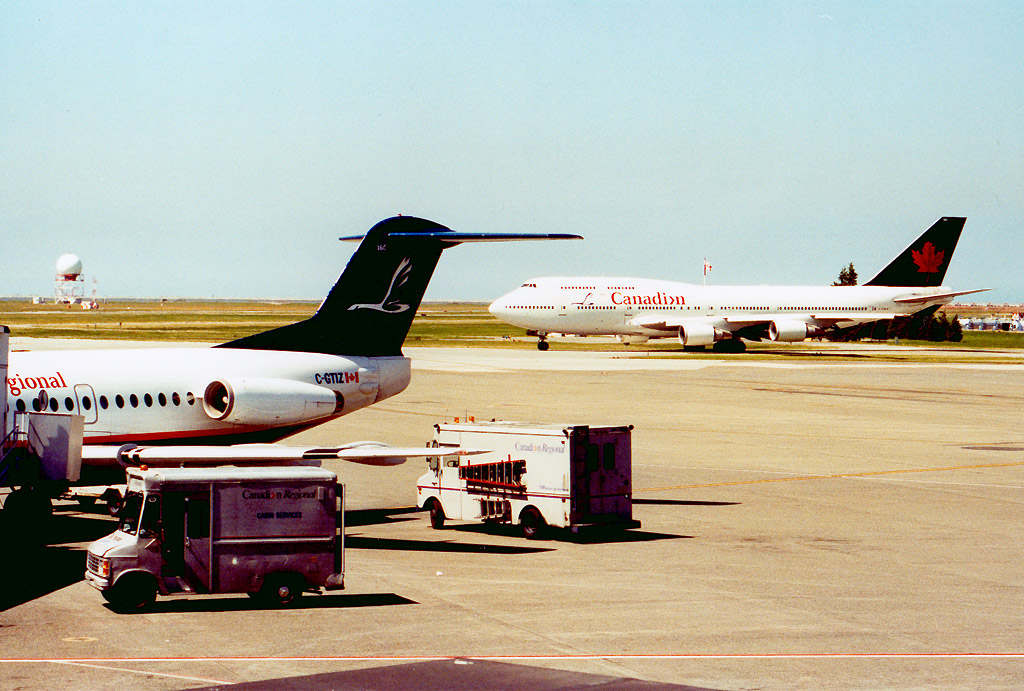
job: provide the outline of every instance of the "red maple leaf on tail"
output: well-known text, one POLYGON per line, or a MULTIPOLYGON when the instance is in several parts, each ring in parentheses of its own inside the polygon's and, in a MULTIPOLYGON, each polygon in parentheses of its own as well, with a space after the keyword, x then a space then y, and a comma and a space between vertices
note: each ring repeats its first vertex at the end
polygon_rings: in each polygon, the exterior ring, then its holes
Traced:
POLYGON ((944 260, 944 251, 936 251, 934 246, 931 242, 927 242, 923 246, 920 252, 911 249, 912 260, 917 265, 919 273, 938 273, 944 260))

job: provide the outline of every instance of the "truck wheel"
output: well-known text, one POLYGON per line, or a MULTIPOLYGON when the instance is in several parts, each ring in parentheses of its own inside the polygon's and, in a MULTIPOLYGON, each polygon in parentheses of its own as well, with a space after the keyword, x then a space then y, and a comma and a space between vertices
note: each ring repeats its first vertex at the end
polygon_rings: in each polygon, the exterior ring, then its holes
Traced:
POLYGON ((123 505, 123 498, 121 494, 118 490, 111 489, 107 491, 103 497, 106 503, 108 514, 113 517, 117 517, 120 513, 123 505))
POLYGON ((282 606, 290 604, 301 596, 305 583, 302 576, 290 574, 272 574, 267 576, 257 598, 264 603, 282 606))
POLYGON ((437 499, 432 499, 429 506, 430 518, 430 523, 433 529, 442 529, 446 518, 442 505, 437 499))
POLYGON ((520 523, 523 536, 529 539, 538 539, 541 535, 546 525, 542 516, 534 507, 528 507, 520 514, 520 523))
POLYGON ((151 575, 140 573, 131 573, 123 576, 115 582, 111 588, 102 592, 103 596, 113 607, 116 611, 123 612, 139 611, 146 608, 155 601, 157 589, 155 581, 151 575))

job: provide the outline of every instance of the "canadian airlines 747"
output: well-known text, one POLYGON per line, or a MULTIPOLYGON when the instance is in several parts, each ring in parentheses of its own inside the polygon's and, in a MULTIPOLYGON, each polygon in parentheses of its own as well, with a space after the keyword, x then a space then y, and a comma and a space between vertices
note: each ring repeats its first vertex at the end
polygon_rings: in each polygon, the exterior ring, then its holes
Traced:
POLYGON ((539 336, 538 349, 547 350, 547 334, 616 335, 623 343, 641 343, 653 338, 677 338, 683 346, 714 346, 716 350, 738 352, 746 349, 742 339, 793 342, 824 334, 827 330, 914 314, 946 305, 955 297, 982 291, 974 290, 955 292, 941 284, 966 219, 944 216, 871 280, 860 286, 702 286, 662 280, 629 278, 568 278, 552 277, 532 279, 490 304, 490 312, 503 321, 527 329, 529 334, 539 336))
POLYGON ((6 380, 8 410, 65 412, 84 415, 83 483, 88 470, 128 463, 168 464, 191 463, 299 463, 333 459, 389 465, 415 454, 413 450, 363 443, 329 448, 285 447, 269 443, 401 393, 410 381, 410 360, 402 355, 403 343, 442 251, 464 242, 579 238, 564 234, 458 233, 431 221, 413 217, 394 217, 378 223, 366 235, 341 239, 362 240, 333 289, 310 319, 209 348, 152 348, 148 349, 12 352, 6 380))

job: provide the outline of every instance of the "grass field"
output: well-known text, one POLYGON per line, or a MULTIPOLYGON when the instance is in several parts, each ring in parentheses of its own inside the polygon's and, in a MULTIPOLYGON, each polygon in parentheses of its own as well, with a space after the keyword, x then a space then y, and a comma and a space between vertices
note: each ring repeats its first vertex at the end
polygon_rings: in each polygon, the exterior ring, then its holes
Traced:
MULTIPOLYGON (((315 313, 317 302, 149 301, 104 303, 99 310, 31 304, 28 300, 0 300, 0 322, 9 326, 15 336, 42 338, 73 338, 140 341, 220 343, 305 319, 315 313)), ((493 318, 482 303, 425 303, 417 314, 406 343, 416 346, 479 346, 528 349, 535 348, 535 339, 527 338, 523 329, 507 325, 493 318)), ((999 332, 965 332, 962 343, 937 343, 918 341, 901 341, 900 345, 919 346, 920 354, 907 351, 886 355, 888 359, 934 359, 947 352, 962 361, 973 351, 1024 349, 1024 334, 999 332)), ((833 357, 815 344, 755 344, 749 344, 747 357, 763 357, 811 355, 833 357)), ((666 339, 639 346, 629 346, 631 350, 649 351, 666 356, 699 357, 732 357, 708 353, 684 353, 674 340, 666 339)), ((579 338, 559 342, 556 348, 566 350, 621 350, 624 346, 602 339, 579 338)))

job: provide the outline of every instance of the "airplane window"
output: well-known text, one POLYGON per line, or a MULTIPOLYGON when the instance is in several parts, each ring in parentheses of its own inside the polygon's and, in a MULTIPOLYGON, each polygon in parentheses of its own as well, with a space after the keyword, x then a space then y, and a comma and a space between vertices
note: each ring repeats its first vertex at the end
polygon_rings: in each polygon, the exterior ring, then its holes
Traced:
POLYGON ((179 406, 181 401, 179 394, 177 392, 173 392, 171 398, 172 402, 175 406, 179 406))
POLYGON ((16 408, 19 412, 23 412, 26 410, 26 406, 25 401, 19 398, 16 402, 16 408))
POLYGON ((190 406, 195 404, 195 397, 193 393, 191 392, 187 392, 186 397, 187 402, 190 406))
POLYGON ((59 408, 59 403, 56 398, 52 398, 49 402, 49 406, 52 411, 56 413, 59 408))
POLYGON ((137 408, 139 404, 139 400, 136 394, 131 394, 129 397, 129 401, 131 405, 133 408, 137 408))
POLYGON ((125 404, 124 399, 119 393, 115 398, 115 403, 118 408, 123 408, 125 404))
POLYGON ((68 397, 65 400, 65 406, 68 411, 73 411, 74 407, 74 402, 72 398, 68 397))
POLYGON ((99 398, 99 402, 100 408, 104 409, 104 410, 108 408, 108 400, 105 395, 101 395, 99 398))
POLYGON ((144 396, 144 401, 146 406, 148 407, 152 407, 153 403, 153 398, 150 393, 146 393, 144 396))
POLYGON ((82 398, 81 404, 83 409, 87 411, 91 410, 92 404, 91 400, 88 396, 82 398))
POLYGON ((162 393, 162 392, 158 394, 158 401, 161 407, 165 407, 167 404, 167 399, 164 393, 162 393))

